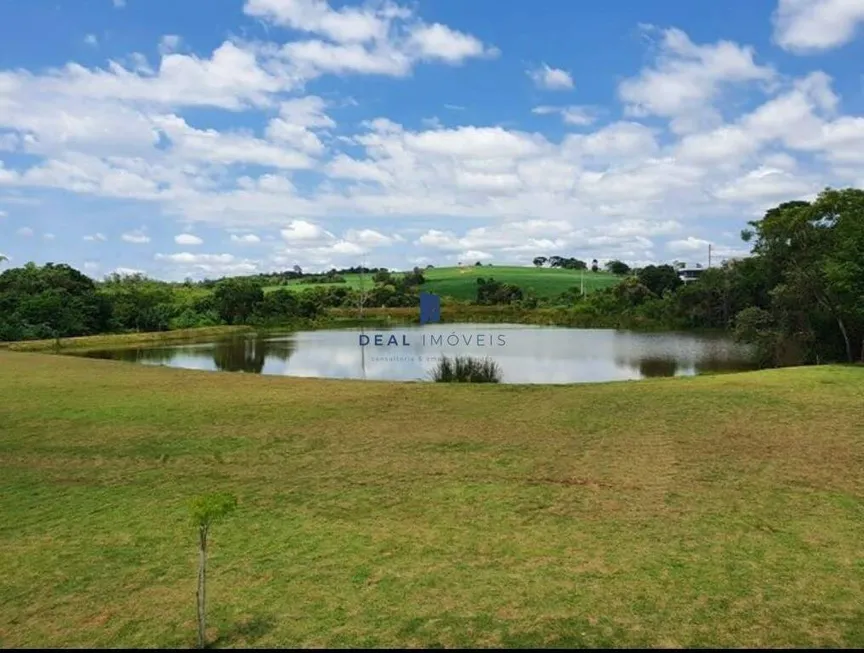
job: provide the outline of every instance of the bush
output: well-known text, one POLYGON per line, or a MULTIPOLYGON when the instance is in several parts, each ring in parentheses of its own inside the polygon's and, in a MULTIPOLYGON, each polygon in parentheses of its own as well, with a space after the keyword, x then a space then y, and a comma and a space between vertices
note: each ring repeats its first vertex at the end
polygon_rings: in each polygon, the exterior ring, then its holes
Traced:
POLYGON ((491 359, 479 359, 468 357, 457 357, 452 360, 444 356, 432 373, 432 377, 435 382, 458 383, 500 383, 502 373, 499 365, 491 359))

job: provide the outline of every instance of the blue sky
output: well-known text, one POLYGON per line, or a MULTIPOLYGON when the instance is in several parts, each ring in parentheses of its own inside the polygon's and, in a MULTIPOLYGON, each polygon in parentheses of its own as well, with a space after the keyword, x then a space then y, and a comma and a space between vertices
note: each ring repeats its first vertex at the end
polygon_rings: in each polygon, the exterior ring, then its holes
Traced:
POLYGON ((826 186, 864 186, 864 38, 864 0, 731 0, 725 3, 655 0, 504 2, 487 0, 422 0, 414 3, 269 0, 154 2, 143 0, 94 0, 76 3, 32 0, 3 3, 0 29, 0 252, 11 259, 4 265, 66 261, 93 276, 132 270, 167 279, 198 278, 302 267, 312 270, 360 264, 392 267, 482 261, 528 265, 536 255, 625 260, 632 264, 667 261, 706 262, 709 242, 721 258, 746 254, 738 235, 747 222, 781 201, 810 197, 826 186))

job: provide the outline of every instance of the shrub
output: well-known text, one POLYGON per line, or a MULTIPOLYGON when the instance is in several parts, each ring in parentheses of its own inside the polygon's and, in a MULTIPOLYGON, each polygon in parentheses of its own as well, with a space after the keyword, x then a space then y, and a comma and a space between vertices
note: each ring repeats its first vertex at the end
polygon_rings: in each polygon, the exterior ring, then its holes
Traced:
POLYGON ((481 383, 499 383, 502 377, 500 366, 494 361, 488 358, 484 359, 457 356, 453 360, 443 357, 431 374, 434 382, 481 383))

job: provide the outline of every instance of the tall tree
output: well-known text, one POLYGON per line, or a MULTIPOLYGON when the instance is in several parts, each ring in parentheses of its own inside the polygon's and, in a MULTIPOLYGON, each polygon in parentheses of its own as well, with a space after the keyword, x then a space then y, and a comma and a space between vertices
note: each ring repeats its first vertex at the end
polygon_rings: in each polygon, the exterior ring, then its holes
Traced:
POLYGON ((259 283, 251 279, 239 278, 231 278, 219 282, 214 292, 214 303, 217 311, 222 319, 228 324, 241 324, 246 322, 252 315, 257 307, 264 299, 263 289, 259 283))
POLYGON ((650 265, 641 269, 638 274, 639 281, 658 297, 662 297, 665 292, 675 290, 683 284, 674 268, 669 265, 650 265))
MULTIPOLYGON (((822 313, 834 326, 835 334, 840 338, 847 361, 864 360, 864 278, 860 252, 864 250, 864 191, 856 189, 832 190, 826 188, 813 203, 798 201, 784 203, 768 211, 762 219, 750 223, 752 230, 745 232, 745 239, 754 241, 753 252, 763 258, 770 267, 779 271, 782 283, 774 292, 775 318, 781 307, 792 308, 799 314, 798 326, 803 322, 819 336, 822 313)), ((831 339, 831 333, 824 333, 819 339, 831 339)))
POLYGON ((630 274, 631 270, 629 266, 625 263, 619 260, 610 260, 605 265, 606 270, 613 274, 621 276, 625 275, 630 274))

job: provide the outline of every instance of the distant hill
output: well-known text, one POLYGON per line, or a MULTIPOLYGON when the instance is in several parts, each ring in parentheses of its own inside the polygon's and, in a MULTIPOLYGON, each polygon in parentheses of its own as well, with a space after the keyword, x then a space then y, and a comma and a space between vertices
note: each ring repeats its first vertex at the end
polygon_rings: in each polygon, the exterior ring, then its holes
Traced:
MULTIPOLYGON (((427 269, 423 271, 426 280, 423 290, 459 300, 473 300, 476 296, 477 278, 482 277, 516 285, 524 291, 532 291, 538 298, 552 298, 572 288, 580 288, 581 271, 547 268, 508 266, 466 266, 464 267, 448 267, 427 269)), ((588 269, 584 273, 585 291, 589 292, 614 285, 620 281, 620 277, 604 272, 593 273, 588 269)), ((339 286, 355 288, 361 288, 361 274, 343 274, 346 283, 328 284, 304 284, 297 280, 289 282, 286 287, 300 291, 314 287, 339 286)), ((365 282, 369 287, 372 283, 371 275, 365 275, 365 282)))

